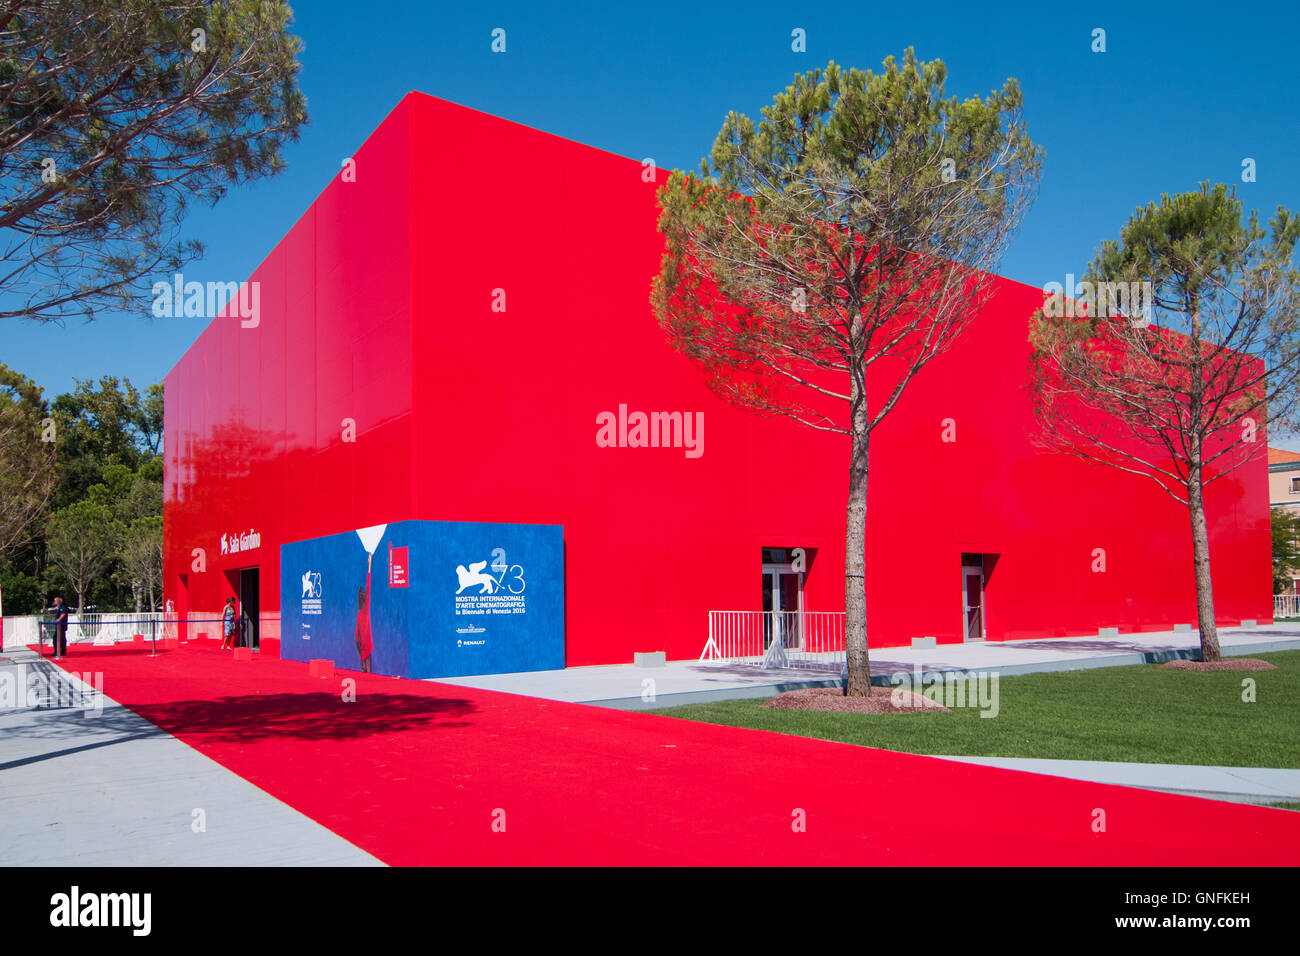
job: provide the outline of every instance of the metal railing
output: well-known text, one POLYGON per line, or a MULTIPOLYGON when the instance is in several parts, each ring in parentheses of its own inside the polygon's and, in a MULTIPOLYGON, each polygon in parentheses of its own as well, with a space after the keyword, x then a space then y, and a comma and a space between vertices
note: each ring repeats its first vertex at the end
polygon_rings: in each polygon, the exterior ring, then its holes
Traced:
MULTIPOLYGON (((137 615, 85 612, 78 614, 71 611, 68 622, 67 638, 68 644, 81 643, 95 643, 101 634, 114 635, 113 639, 129 640, 132 634, 143 632, 133 629, 123 637, 114 637, 133 627, 122 619, 141 618, 147 620, 150 616, 145 614, 137 615)), ((39 642, 44 626, 46 637, 53 620, 52 615, 5 616, 3 620, 4 645, 8 646, 34 644, 39 642)), ((107 643, 109 636, 99 643, 107 643)))
POLYGON ((1300 594, 1276 594, 1274 598, 1274 618, 1295 618, 1300 617, 1300 594))
MULTIPOLYGON (((147 641, 173 639, 189 640, 201 636, 221 638, 223 622, 219 612, 215 615, 194 615, 183 617, 162 612, 126 613, 74 612, 69 614, 67 644, 109 644, 131 641, 136 634, 142 635, 147 641)), ((53 621, 51 615, 25 615, 21 616, 5 616, 1 624, 4 647, 36 645, 52 641, 53 621)), ((279 615, 261 615, 252 634, 241 623, 240 644, 258 649, 261 637, 279 637, 279 615)))
POLYGON ((845 661, 844 612, 780 611, 709 611, 709 638, 699 659, 722 662, 756 664, 766 667, 803 667, 839 671, 845 661))
POLYGON ((69 643, 89 641, 101 644, 131 640, 137 633, 148 638, 156 635, 162 637, 162 623, 164 616, 161 612, 151 613, 88 613, 74 618, 69 627, 69 643))

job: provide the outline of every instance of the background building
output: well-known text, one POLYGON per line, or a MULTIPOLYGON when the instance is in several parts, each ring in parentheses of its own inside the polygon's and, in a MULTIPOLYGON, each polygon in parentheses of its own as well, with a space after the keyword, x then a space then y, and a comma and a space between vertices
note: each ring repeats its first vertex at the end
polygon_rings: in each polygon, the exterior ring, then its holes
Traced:
MULTIPOLYGON (((1270 506, 1300 516, 1300 454, 1282 449, 1268 447, 1268 473, 1270 506)), ((1289 576, 1290 586, 1285 588, 1283 593, 1300 594, 1300 577, 1293 569, 1290 573, 1280 571, 1279 576, 1284 582, 1289 576)))
MULTIPOLYGON (((279 547, 286 542, 406 519, 562 525, 565 545, 566 661, 571 665, 630 661, 634 651, 666 650, 671 659, 699 656, 710 610, 842 611, 847 440, 739 410, 714 398, 697 370, 668 346, 647 301, 662 253, 654 191, 667 174, 644 175, 642 164, 414 92, 408 94, 355 155, 355 182, 337 176, 251 278, 261 284, 258 321, 217 318, 166 378, 166 588, 178 611, 212 617, 230 593, 257 609, 264 638, 278 637, 279 547), (641 414, 668 433, 658 447, 639 445, 641 414)), ((942 641, 1095 635, 1099 627, 1155 631, 1196 620, 1188 514, 1151 481, 1035 449, 1027 386, 1029 316, 1042 302, 1041 290, 1000 278, 993 298, 957 346, 923 370, 872 440, 868 530, 868 618, 872 646, 898 645, 929 634, 942 641)), ((1222 623, 1272 618, 1267 474, 1262 443, 1258 460, 1206 488, 1216 605, 1222 623)))
POLYGON ((1269 501, 1272 507, 1282 507, 1294 511, 1300 511, 1300 453, 1269 447, 1268 456, 1269 501))

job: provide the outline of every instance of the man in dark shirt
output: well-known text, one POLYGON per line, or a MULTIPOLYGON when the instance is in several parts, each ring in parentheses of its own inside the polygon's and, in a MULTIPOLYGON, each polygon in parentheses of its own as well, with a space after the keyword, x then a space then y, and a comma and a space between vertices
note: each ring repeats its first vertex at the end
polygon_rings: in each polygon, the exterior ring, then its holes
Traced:
POLYGON ((61 596, 55 596, 54 601, 54 658, 61 658, 67 654, 67 633, 69 618, 69 610, 63 603, 61 596))

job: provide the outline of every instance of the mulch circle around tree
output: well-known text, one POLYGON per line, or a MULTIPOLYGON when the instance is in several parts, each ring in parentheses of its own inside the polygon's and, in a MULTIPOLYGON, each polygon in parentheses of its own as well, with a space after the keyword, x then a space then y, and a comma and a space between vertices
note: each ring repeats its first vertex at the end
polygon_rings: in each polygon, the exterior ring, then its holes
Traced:
POLYGON ((1176 660, 1167 662, 1161 665, 1162 669, 1190 670, 1199 671, 1252 671, 1276 669, 1276 665, 1262 659, 1248 658, 1231 658, 1210 662, 1187 660, 1176 660))
POLYGON ((870 697, 846 697, 840 688, 813 688, 784 692, 762 704, 766 708, 841 712, 865 714, 894 714, 917 713, 923 711, 940 711, 949 712, 948 708, 927 699, 920 694, 900 688, 872 687, 870 697), (896 693, 897 701, 901 706, 894 706, 896 693))

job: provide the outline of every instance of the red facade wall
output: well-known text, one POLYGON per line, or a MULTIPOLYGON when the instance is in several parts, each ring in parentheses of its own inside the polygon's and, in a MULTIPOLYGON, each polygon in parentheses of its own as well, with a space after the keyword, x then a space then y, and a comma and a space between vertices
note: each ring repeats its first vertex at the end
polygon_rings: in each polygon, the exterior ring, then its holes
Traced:
MULTIPOLYGON (((647 301, 662 252, 653 188, 636 162, 419 94, 411 94, 357 153, 357 183, 334 182, 262 266, 262 321, 257 331, 216 320, 167 379, 167 583, 176 589, 193 547, 208 547, 209 572, 189 574, 189 609, 219 607, 229 583, 220 569, 256 563, 262 568, 263 612, 276 612, 280 542, 403 519, 556 523, 565 526, 568 664, 629 662, 634 651, 666 649, 670 658, 696 657, 707 638, 707 610, 758 610, 761 547, 817 548, 804 599, 809 610, 842 610, 847 440, 738 410, 712 397, 699 372, 668 346, 647 301), (596 417, 629 410, 704 413, 704 454, 689 458, 682 448, 598 448, 596 417), (220 532, 248 527, 262 531, 261 551, 212 561, 220 532), (355 418, 357 441, 341 441, 340 421, 355 418)), ((1150 481, 1035 450, 1027 389, 1027 320, 1043 296, 1033 287, 999 279, 996 296, 953 350, 924 369, 872 440, 868 528, 868 611, 871 646, 903 645, 916 635, 961 640, 960 554, 999 554, 987 591, 989 639, 1096 634, 1099 627, 1154 631, 1195 620, 1188 514, 1150 481), (940 440, 946 418, 956 421, 956 442, 940 440), (1106 572, 1092 571, 1096 547, 1105 550, 1106 572)), ((1262 436, 1258 459, 1207 489, 1217 612, 1223 622, 1272 618, 1267 476, 1262 436)))
POLYGON ((355 154, 357 181, 344 183, 337 176, 249 279, 260 282, 260 315, 257 327, 247 328, 235 316, 215 319, 165 379, 165 596, 194 617, 212 618, 235 588, 230 573, 241 567, 260 566, 263 637, 278 637, 279 549, 281 542, 378 523, 411 509, 411 417, 409 180, 407 174, 408 110, 404 101, 355 154), (262 546, 252 552, 220 555, 221 534, 258 530, 262 546), (346 441, 345 418, 355 421, 355 442, 346 441))

